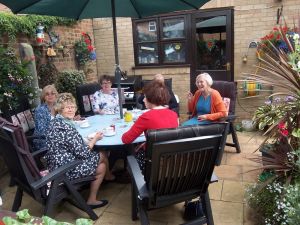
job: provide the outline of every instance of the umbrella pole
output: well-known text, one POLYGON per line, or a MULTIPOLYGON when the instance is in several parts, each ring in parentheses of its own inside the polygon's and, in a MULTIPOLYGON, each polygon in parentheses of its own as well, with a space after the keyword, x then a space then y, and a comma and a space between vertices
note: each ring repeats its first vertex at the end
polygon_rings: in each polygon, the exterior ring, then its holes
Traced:
POLYGON ((115 79, 117 83, 118 94, 119 98, 119 104, 120 118, 123 119, 123 115, 122 100, 121 83, 120 85, 121 79, 121 72, 119 64, 118 45, 117 35, 116 26, 115 6, 115 0, 111 0, 112 17, 113 31, 114 42, 115 60, 116 65, 115 72, 115 79))

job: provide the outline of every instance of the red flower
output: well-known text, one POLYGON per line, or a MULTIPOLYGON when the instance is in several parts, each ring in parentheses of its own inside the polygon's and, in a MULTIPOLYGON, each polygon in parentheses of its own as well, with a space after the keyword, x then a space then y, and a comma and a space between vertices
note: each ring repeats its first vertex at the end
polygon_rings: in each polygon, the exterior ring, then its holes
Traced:
POLYGON ((89 39, 85 39, 85 43, 89 45, 91 44, 91 41, 89 39))
POLYGON ((80 33, 84 36, 87 34, 84 32, 80 33))
POLYGON ((277 34, 276 40, 280 40, 281 39, 281 35, 279 34, 277 34))
POLYGON ((94 50, 94 47, 92 45, 88 45, 87 49, 88 47, 88 51, 90 51, 90 52, 94 50))
POLYGON ((278 127, 280 130, 285 129, 285 123, 284 122, 280 122, 278 125, 278 127))
POLYGON ((286 26, 282 28, 283 33, 286 33, 288 29, 286 26))
POLYGON ((287 137, 289 133, 288 130, 285 129, 280 131, 283 136, 287 137))
POLYGON ((278 31, 279 29, 276 27, 273 28, 274 31, 278 31))

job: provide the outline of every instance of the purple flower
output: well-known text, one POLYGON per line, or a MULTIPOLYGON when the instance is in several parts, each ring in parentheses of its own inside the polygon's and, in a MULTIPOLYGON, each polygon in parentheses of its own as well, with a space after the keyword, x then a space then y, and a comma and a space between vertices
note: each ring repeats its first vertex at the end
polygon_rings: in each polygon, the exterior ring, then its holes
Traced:
POLYGON ((266 101, 265 102, 266 105, 271 105, 272 103, 272 101, 270 100, 268 100, 266 101))
POLYGON ((286 102, 294 101, 296 99, 292 96, 286 96, 285 99, 286 102))
POLYGON ((280 97, 276 97, 275 99, 274 97, 274 102, 277 103, 278 103, 282 100, 281 99, 280 97))

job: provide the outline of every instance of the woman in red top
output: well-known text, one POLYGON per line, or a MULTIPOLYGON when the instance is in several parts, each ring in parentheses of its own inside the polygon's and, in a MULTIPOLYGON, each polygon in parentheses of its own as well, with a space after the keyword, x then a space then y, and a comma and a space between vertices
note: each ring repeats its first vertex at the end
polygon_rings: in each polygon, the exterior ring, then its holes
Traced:
MULTIPOLYGON (((122 139, 123 143, 127 144, 131 143, 144 132, 150 129, 174 128, 178 127, 178 118, 176 113, 164 106, 168 104, 170 97, 168 90, 164 84, 154 80, 150 82, 145 86, 144 91, 145 96, 144 101, 146 108, 150 110, 142 114, 133 125, 130 130, 123 134, 122 139)), ((137 152, 137 158, 142 171, 144 170, 144 151, 140 150, 142 151, 137 152)))

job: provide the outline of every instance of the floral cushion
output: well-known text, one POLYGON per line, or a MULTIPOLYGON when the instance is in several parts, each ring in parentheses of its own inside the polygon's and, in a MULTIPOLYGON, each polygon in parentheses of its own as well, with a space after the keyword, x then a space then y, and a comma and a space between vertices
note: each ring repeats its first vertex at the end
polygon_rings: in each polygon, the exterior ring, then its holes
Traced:
POLYGON ((230 98, 223 97, 222 99, 223 101, 227 112, 229 112, 230 102, 230 98))

